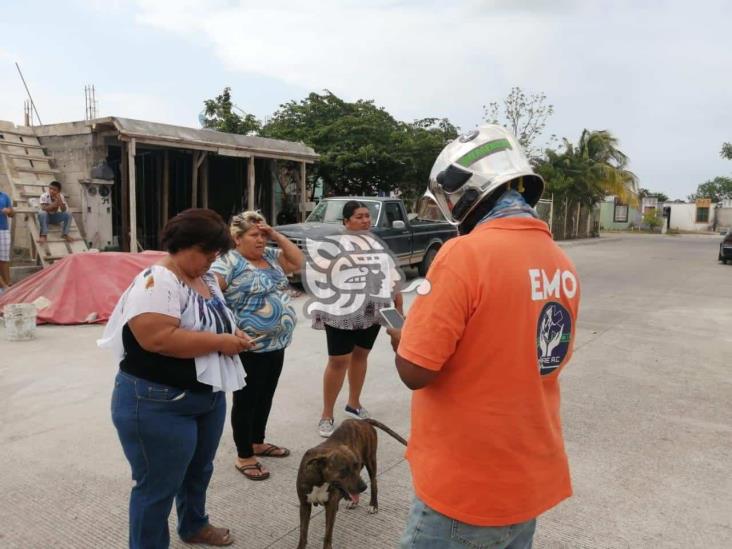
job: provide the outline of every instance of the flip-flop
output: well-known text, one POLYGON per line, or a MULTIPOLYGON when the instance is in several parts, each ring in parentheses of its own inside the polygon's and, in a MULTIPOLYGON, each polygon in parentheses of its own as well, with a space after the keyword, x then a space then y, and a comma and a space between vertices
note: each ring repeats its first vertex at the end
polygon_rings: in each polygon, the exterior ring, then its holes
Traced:
POLYGON ((290 455, 290 450, 286 448, 282 447, 269 443, 268 442, 267 447, 264 451, 254 453, 255 456, 262 457, 260 456, 269 457, 283 458, 290 455), (275 453, 279 451, 282 453, 275 453))
POLYGON ((235 542, 228 529, 222 528, 217 528, 211 525, 207 525, 190 538, 182 540, 188 544, 202 544, 214 546, 227 546, 235 542))
POLYGON ((262 467, 260 463, 254 464, 241 466, 235 465, 236 469, 247 478, 254 481, 258 481, 267 479, 270 477, 270 473, 267 471, 262 471, 262 467), (246 472, 251 470, 256 470, 260 471, 260 475, 255 475, 246 472))

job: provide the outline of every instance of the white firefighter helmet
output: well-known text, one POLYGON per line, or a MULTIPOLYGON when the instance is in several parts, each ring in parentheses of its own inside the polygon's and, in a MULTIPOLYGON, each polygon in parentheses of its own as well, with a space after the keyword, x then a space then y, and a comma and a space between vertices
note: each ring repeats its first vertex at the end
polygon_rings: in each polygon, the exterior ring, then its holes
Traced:
POLYGON ((513 134, 502 126, 494 125, 484 125, 460 136, 445 147, 436 160, 431 170, 428 192, 432 194, 441 211, 447 220, 454 224, 461 224, 480 202, 509 182, 515 181, 514 188, 520 192, 531 206, 535 206, 544 190, 544 181, 540 176, 534 173, 519 143, 513 134))

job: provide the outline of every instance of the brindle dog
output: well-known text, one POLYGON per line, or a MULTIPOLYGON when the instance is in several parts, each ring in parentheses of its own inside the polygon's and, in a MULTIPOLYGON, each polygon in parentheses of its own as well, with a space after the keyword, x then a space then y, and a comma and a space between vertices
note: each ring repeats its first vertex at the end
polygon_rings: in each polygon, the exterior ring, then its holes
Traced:
POLYGON ((332 549, 332 534, 339 502, 342 498, 348 501, 347 508, 353 508, 358 502, 360 493, 365 491, 367 487, 360 475, 362 468, 366 467, 370 479, 371 493, 369 508, 369 514, 378 512, 376 469, 377 436, 374 426, 384 431, 403 444, 408 444, 403 438, 382 423, 372 419, 360 420, 350 419, 343 422, 326 441, 306 452, 302 459, 297 478, 297 491, 300 502, 300 535, 298 549, 306 548, 312 505, 324 505, 326 509, 326 525, 323 549, 332 549))

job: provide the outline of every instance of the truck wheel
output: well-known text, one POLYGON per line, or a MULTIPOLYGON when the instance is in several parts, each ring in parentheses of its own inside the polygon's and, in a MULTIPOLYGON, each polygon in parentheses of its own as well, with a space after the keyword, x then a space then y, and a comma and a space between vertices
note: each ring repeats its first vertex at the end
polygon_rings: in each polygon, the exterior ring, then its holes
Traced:
POLYGON ((438 248, 433 246, 426 253, 418 267, 418 272, 421 277, 425 277, 434 259, 437 254, 438 248))

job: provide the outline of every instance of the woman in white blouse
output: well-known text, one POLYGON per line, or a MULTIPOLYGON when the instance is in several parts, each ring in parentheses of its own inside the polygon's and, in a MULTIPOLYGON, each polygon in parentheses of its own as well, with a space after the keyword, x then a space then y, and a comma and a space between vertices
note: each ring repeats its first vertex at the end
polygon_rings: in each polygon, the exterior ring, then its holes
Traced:
POLYGON ((177 215, 166 224, 162 234, 162 245, 170 254, 138 275, 117 304, 99 345, 114 349, 119 368, 112 397, 112 418, 135 482, 131 492, 129 514, 129 544, 131 548, 165 548, 169 546, 168 517, 175 498, 178 512, 178 534, 184 542, 223 546, 234 542, 228 530, 210 525, 205 510, 206 491, 213 471, 213 461, 223 429, 226 411, 225 392, 237 390, 244 386, 244 371, 237 354, 252 347, 249 338, 237 329, 234 317, 227 308, 214 276, 209 269, 216 257, 231 247, 228 227, 217 213, 204 209, 189 209, 177 215))

